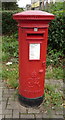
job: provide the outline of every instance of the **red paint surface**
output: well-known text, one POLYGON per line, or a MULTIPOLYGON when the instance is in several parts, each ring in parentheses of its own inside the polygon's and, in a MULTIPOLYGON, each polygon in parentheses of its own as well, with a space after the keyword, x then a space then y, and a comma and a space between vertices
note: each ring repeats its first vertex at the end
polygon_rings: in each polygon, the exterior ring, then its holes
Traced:
POLYGON ((54 19, 54 15, 50 14, 46 12, 38 11, 25 11, 27 12, 18 13, 13 15, 13 19, 17 20, 18 22, 19 30, 18 28, 19 34, 19 39, 18 37, 19 43, 19 94, 25 97, 30 98, 34 98, 43 96, 44 92, 44 86, 45 76, 46 60, 47 43, 48 33, 48 24, 50 21, 50 20, 54 19), (40 60, 29 60, 29 44, 32 43, 40 43, 40 60), (36 27, 38 28, 38 31, 34 31, 35 26, 36 27))

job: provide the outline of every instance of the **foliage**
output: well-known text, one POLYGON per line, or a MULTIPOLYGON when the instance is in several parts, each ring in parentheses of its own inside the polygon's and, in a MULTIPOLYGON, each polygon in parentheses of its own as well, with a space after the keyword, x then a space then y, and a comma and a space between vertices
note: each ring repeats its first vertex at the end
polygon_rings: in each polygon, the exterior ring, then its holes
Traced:
POLYGON ((18 4, 17 6, 16 2, 2 2, 2 9, 5 10, 14 10, 18 9, 18 4))
POLYGON ((51 108, 55 107, 53 108, 57 107, 61 107, 62 103, 63 103, 62 96, 63 96, 60 91, 60 89, 58 93, 58 88, 59 86, 52 85, 48 84, 46 84, 45 89, 45 100, 44 105, 50 107, 48 108, 52 107, 51 108))
POLYGON ((62 50, 58 51, 56 49, 50 50, 52 49, 48 48, 49 49, 47 54, 47 58, 46 63, 47 61, 47 66, 52 65, 53 67, 56 66, 54 67, 62 66, 63 62, 62 59, 63 61, 64 54, 63 56, 63 51, 62 50))
POLYGON ((46 79, 58 79, 56 80, 60 79, 63 79, 63 68, 61 67, 53 67, 50 65, 49 65, 46 70, 46 79))
POLYGON ((63 2, 56 2, 55 4, 51 3, 47 5, 44 9, 45 11, 50 12, 58 11, 63 10, 63 2))
POLYGON ((22 12, 22 9, 18 9, 20 10, 16 10, 12 11, 13 10, 5 11, 7 10, 3 11, 2 12, 2 34, 6 34, 5 35, 7 34, 10 35, 17 32, 17 23, 14 19, 13 21, 13 14, 17 13, 18 12, 22 12))
POLYGON ((17 88, 18 86, 18 65, 17 64, 13 64, 8 66, 4 65, 3 66, 3 70, 2 74, 3 80, 6 80, 6 82, 8 86, 8 87, 17 88))
POLYGON ((55 11, 63 10, 63 2, 57 2, 54 4, 53 5, 51 2, 50 7, 49 9, 52 11, 50 12, 55 11))
POLYGON ((57 51, 62 50, 64 51, 65 49, 64 45, 65 46, 64 40, 65 38, 65 33, 64 35, 65 31, 65 10, 62 10, 65 8, 65 2, 56 2, 55 4, 51 3, 52 4, 47 4, 49 5, 45 8, 43 9, 46 11, 54 14, 55 15, 55 19, 51 22, 49 24, 49 39, 48 37, 49 41, 48 42, 48 46, 52 48, 50 49, 56 49, 57 51), (63 7, 64 5, 64 8, 63 7))
POLYGON ((2 46, 3 54, 2 58, 5 62, 6 59, 6 61, 12 57, 18 57, 18 47, 17 34, 10 36, 3 36, 3 44, 2 46))
POLYGON ((56 11, 55 13, 54 11, 55 17, 55 18, 49 25, 49 42, 48 43, 50 48, 51 46, 51 49, 56 49, 58 51, 63 49, 64 50, 65 49, 64 44, 64 37, 65 37, 64 33, 65 25, 64 27, 65 23, 64 22, 65 16, 63 16, 64 11, 56 11))

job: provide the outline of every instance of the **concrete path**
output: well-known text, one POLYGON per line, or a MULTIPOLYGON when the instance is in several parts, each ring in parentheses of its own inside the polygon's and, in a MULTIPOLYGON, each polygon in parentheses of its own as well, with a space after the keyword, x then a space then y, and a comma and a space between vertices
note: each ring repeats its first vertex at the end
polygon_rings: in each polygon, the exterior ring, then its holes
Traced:
MULTIPOLYGON (((52 109, 49 113, 48 110, 49 109, 44 108, 43 103, 38 107, 37 108, 25 107, 21 105, 20 104, 18 100, 17 93, 18 92, 14 89, 8 89, 5 84, 5 82, 4 84, 1 80, 0 83, 0 120, 3 118, 3 120, 10 120, 9 118, 11 118, 11 120, 13 119, 14 118, 19 118, 16 120, 20 120, 21 117, 21 120, 33 120, 31 119, 37 120, 37 119, 41 120, 45 120, 47 118, 51 118, 49 120, 53 120, 52 118, 59 118, 59 120, 64 120, 63 117, 63 109, 57 110, 59 109, 54 109, 56 110, 52 109), (9 119, 6 119, 7 118, 9 119)), ((63 85, 63 81, 61 80, 62 81, 58 80, 46 80, 45 84, 59 84, 59 86, 61 89, 62 92, 63 85)))

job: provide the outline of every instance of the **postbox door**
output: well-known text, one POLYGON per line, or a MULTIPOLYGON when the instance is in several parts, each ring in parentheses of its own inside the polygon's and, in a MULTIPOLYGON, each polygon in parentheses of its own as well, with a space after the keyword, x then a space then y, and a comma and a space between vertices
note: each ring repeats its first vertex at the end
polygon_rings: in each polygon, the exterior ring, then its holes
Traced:
MULTIPOLYGON (((23 31, 25 30, 22 29, 20 34, 22 34, 19 39, 20 40, 19 43, 20 44, 19 47, 20 47, 19 50, 19 55, 20 53, 19 57, 20 73, 20 85, 19 89, 20 93, 22 93, 23 96, 26 97, 32 98, 40 96, 42 96, 44 92, 44 80, 45 74, 46 58, 46 50, 47 42, 45 42, 44 37, 45 32, 43 31, 42 31, 38 33, 35 32, 34 36, 33 33, 31 37, 30 33, 29 35, 27 35, 27 30, 23 31), (39 34, 38 36, 38 40, 37 38, 37 34, 39 34)), ((28 32, 29 34, 30 32, 29 30, 28 32)))

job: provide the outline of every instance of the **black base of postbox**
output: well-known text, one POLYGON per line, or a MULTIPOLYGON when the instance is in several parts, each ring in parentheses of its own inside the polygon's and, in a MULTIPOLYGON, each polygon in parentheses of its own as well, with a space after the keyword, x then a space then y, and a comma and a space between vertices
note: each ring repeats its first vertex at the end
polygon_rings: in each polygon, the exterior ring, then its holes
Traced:
POLYGON ((36 106, 37 107, 38 106, 43 102, 44 96, 43 96, 36 98, 31 99, 27 98, 24 97, 19 94, 19 97, 18 97, 21 104, 21 105, 34 107, 36 106))

